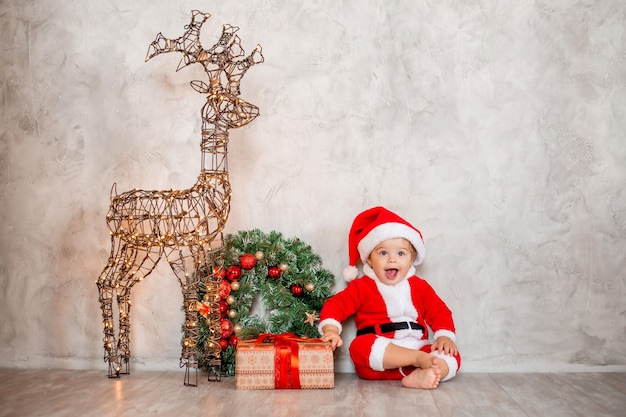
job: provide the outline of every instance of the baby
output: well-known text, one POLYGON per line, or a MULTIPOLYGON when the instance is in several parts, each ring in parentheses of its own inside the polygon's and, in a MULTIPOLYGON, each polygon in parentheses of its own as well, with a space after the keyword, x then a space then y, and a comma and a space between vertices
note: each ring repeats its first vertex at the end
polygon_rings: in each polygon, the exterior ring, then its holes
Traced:
POLYGON ((350 264, 344 271, 344 278, 349 282, 347 287, 327 300, 320 313, 319 330, 323 340, 331 342, 333 349, 343 344, 341 336, 342 322, 352 315, 358 332, 349 349, 357 374, 364 379, 390 380, 401 379, 404 387, 428 389, 436 388, 440 381, 446 381, 455 376, 460 366, 460 356, 455 343, 455 329, 451 311, 426 281, 415 275, 415 267, 422 263, 425 253, 421 232, 396 214, 382 207, 375 207, 360 213, 353 222, 348 239, 350 264), (362 260, 364 275, 358 279, 357 261, 362 260), (428 337, 428 327, 432 328, 434 342, 430 345, 428 337))

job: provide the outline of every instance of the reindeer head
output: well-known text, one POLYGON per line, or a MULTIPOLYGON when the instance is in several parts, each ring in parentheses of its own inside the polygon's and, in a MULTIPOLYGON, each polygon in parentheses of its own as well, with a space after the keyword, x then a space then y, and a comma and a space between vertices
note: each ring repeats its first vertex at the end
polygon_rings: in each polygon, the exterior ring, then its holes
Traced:
POLYGON ((210 18, 210 14, 193 10, 191 22, 185 26, 186 31, 181 37, 174 39, 165 38, 160 32, 149 47, 146 61, 161 53, 174 52, 182 52, 183 56, 178 66, 177 71, 193 63, 202 64, 209 79, 209 84, 199 80, 191 81, 192 88, 200 93, 208 95, 206 104, 203 110, 203 118, 208 122, 216 124, 226 124, 230 129, 246 125, 259 115, 258 107, 239 98, 241 79, 250 67, 264 61, 260 44, 255 48, 251 54, 244 58, 236 60, 245 55, 240 43, 240 39, 236 34, 240 27, 228 25, 223 25, 222 33, 217 43, 207 50, 202 47, 200 40, 200 31, 203 24, 210 18))

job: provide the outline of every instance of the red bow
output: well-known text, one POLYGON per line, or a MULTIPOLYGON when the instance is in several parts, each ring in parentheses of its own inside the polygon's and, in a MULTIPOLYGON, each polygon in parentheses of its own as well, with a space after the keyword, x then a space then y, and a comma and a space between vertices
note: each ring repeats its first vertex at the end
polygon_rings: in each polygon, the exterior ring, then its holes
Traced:
POLYGON ((301 388, 299 377, 299 351, 298 342, 308 341, 309 342, 321 342, 321 339, 305 338, 299 337, 292 333, 274 334, 264 333, 259 336, 255 342, 255 346, 261 343, 270 342, 274 342, 275 357, 275 388, 280 389, 290 388, 297 389, 301 388))
POLYGON ((196 303, 196 308, 197 312, 206 318, 208 318, 209 313, 211 312, 211 308, 209 303, 206 303, 198 301, 196 303))

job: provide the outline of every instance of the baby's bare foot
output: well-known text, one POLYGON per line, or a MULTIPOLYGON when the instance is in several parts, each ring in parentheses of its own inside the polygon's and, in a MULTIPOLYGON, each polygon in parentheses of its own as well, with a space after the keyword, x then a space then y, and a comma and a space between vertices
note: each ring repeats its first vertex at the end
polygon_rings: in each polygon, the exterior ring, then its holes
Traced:
POLYGON ((431 364, 431 368, 436 375, 441 379, 441 369, 439 365, 441 365, 439 363, 440 359, 436 358, 437 357, 432 356, 431 364))
POLYGON ((402 379, 402 385, 407 388, 428 389, 432 389, 437 388, 441 379, 440 370, 436 367, 430 367, 432 368, 422 369, 418 368, 413 371, 408 375, 402 379))
POLYGON ((419 355, 418 368, 402 379, 402 385, 406 387, 425 389, 433 389, 437 387, 442 378, 442 375, 440 367, 440 359, 434 356, 427 354, 419 355))

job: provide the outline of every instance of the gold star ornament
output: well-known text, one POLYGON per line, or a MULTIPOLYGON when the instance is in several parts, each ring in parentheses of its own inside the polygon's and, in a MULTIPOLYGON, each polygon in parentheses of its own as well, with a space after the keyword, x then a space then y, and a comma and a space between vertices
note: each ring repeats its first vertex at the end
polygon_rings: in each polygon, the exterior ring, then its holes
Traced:
POLYGON ((319 320, 319 318, 316 311, 311 312, 313 313, 309 313, 307 312, 305 313, 307 318, 306 318, 304 322, 310 324, 311 326, 315 326, 315 322, 319 320))

